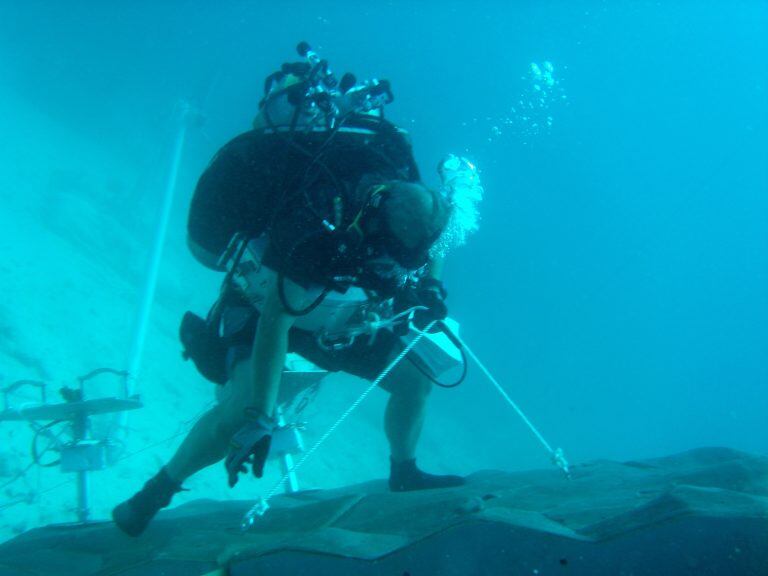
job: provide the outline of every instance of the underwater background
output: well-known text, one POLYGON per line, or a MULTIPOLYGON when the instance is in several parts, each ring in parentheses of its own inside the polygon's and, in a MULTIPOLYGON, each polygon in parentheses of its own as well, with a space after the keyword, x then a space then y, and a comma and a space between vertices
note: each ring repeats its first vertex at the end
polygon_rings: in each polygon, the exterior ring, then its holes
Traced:
MULTIPOLYGON (((200 110, 187 130, 158 289, 137 386, 146 407, 129 415, 125 460, 92 476, 93 515, 104 519, 113 505, 140 486, 165 461, 198 414, 213 402, 213 387, 181 358, 176 329, 185 309, 204 314, 216 296, 221 277, 199 266, 185 247, 186 212, 197 178, 219 146, 250 127, 267 75, 295 57, 295 45, 305 39, 340 73, 390 79, 396 98, 387 116, 410 132, 424 181, 437 186, 436 163, 449 152, 466 156, 479 166, 485 190, 480 231, 449 256, 446 272, 450 314, 461 323, 462 335, 549 440, 576 463, 594 459, 635 459, 715 445, 768 455, 768 138, 766 131, 768 64, 768 3, 760 1, 596 2, 135 2, 0 2, 0 388, 22 379, 47 381, 50 394, 96 367, 126 368, 131 338, 183 101, 200 110)), ((474 366, 460 389, 435 391, 418 460, 430 471, 464 473, 486 468, 511 470, 550 466, 547 454, 474 366)), ((30 466, 31 431, 22 423, 0 422, 0 538, 43 524, 74 518, 73 479, 55 469, 30 466)), ((380 418, 385 395, 380 391, 356 412, 299 474, 304 487, 330 487, 386 476, 388 462, 380 418)), ((363 389, 362 381, 333 375, 306 412, 308 442, 318 437, 363 389)), ((255 498, 279 476, 227 488, 221 465, 193 477, 179 502, 195 498, 255 498)), ((93 392, 114 393, 118 384, 106 377, 93 392)), ((33 401, 37 392, 24 390, 16 401, 33 401)))

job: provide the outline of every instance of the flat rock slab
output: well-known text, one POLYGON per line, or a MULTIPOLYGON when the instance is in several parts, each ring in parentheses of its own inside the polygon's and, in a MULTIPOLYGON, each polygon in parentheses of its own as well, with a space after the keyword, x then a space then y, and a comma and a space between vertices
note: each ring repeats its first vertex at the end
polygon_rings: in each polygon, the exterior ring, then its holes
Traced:
POLYGON ((125 536, 108 522, 76 527, 48 527, 30 531, 0 546, 0 576, 65 574, 74 576, 193 575, 219 574, 234 576, 276 574, 416 576, 430 574, 445 576, 532 574, 646 575, 669 574, 768 574, 768 458, 720 448, 706 448, 664 458, 622 463, 602 461, 574 467, 570 478, 555 470, 512 473, 483 471, 470 476, 467 485, 460 488, 396 494, 387 491, 382 481, 332 490, 308 492, 274 498, 269 511, 246 534, 239 530, 241 518, 253 502, 199 500, 160 514, 143 536, 135 539, 125 536))

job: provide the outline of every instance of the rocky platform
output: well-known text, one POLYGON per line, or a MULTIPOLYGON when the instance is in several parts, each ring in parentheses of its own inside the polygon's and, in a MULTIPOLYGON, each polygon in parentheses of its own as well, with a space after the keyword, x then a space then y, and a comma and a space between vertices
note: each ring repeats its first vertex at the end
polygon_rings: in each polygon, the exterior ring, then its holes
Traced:
POLYGON ((141 538, 129 539, 108 522, 76 527, 53 526, 30 531, 0 546, 0 575, 136 576, 302 574, 315 576, 372 575, 380 576, 557 575, 768 575, 768 458, 719 448, 706 448, 663 458, 625 462, 598 461, 574 467, 570 478, 555 470, 510 473, 489 471, 473 474, 464 488, 393 494, 379 481, 334 490, 314 491, 275 498, 268 513, 247 533, 239 531, 240 519, 253 502, 199 500, 161 514, 141 538))

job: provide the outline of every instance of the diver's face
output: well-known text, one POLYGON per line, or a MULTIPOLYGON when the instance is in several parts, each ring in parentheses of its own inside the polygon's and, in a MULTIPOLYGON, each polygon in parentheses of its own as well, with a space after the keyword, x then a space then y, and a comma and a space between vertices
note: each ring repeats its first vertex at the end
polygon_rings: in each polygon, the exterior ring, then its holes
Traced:
POLYGON ((429 250, 435 240, 426 236, 426 231, 414 227, 412 222, 409 226, 409 219, 399 218, 388 218, 383 211, 378 210, 369 214, 364 221, 365 241, 369 249, 369 253, 380 259, 389 258, 403 268, 413 271, 419 269, 427 264, 429 260, 429 250))
POLYGON ((427 264, 429 260, 429 246, 424 247, 420 246, 409 248, 396 241, 392 241, 390 245, 386 247, 386 251, 390 257, 402 267, 409 270, 418 270, 427 264))
POLYGON ((427 264, 429 259, 429 249, 432 243, 429 239, 423 239, 419 242, 414 243, 414 234, 399 235, 396 230, 378 224, 368 227, 366 241, 369 248, 369 254, 373 260, 381 261, 388 260, 395 263, 401 268, 412 271, 417 270, 427 264))
POLYGON ((392 294, 406 284, 409 278, 413 275, 413 271, 403 266, 383 250, 368 246, 365 250, 366 255, 361 263, 361 275, 362 285, 385 294, 392 294))

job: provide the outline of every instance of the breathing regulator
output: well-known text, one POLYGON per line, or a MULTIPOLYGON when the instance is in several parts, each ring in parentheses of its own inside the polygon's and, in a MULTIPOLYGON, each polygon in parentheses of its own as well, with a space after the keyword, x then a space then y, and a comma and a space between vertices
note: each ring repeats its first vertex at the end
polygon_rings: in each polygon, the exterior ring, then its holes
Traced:
POLYGON ((297 44, 297 53, 303 60, 298 62, 284 63, 279 70, 268 76, 265 81, 264 96, 259 105, 259 112, 253 123, 254 128, 284 132, 300 129, 306 131, 318 131, 333 130, 350 114, 362 114, 383 118, 383 107, 394 100, 389 81, 375 78, 359 82, 352 73, 345 73, 339 82, 325 59, 322 59, 305 41, 297 44))

